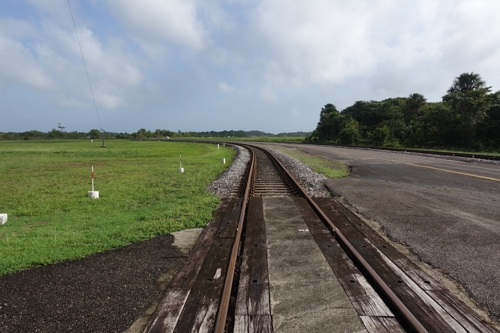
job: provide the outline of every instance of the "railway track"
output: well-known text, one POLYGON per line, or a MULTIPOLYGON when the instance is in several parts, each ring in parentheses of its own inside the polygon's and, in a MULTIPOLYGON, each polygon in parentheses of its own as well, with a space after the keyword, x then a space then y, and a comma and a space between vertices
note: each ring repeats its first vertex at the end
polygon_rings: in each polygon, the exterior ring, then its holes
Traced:
MULTIPOLYGON (((305 234, 316 244, 317 251, 324 257, 329 273, 341 286, 357 315, 359 324, 369 332, 497 332, 442 286, 422 271, 350 212, 331 198, 310 198, 287 170, 269 152, 250 146, 245 146, 251 150, 252 157, 243 197, 225 199, 215 216, 215 220, 206 227, 192 251, 188 262, 172 281, 156 311, 149 321, 143 332, 261 332, 286 331, 286 324, 277 330, 273 318, 277 310, 273 310, 271 290, 273 283, 270 270, 276 271, 269 262, 273 260, 272 236, 269 231, 275 227, 265 218, 282 205, 293 208, 295 212, 294 222, 299 218, 305 225, 285 235, 293 240, 302 240, 305 234)), ((309 330, 307 318, 301 318, 298 323, 305 330, 309 330)))

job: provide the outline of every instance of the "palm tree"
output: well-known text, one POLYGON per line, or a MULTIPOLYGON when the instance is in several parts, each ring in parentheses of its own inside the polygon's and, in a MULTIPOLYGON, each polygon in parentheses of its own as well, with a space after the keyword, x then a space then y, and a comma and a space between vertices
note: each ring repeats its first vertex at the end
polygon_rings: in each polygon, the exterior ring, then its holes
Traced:
POLYGON ((406 101, 406 109, 407 113, 410 117, 411 118, 418 116, 421 112, 422 107, 426 104, 427 100, 426 99, 423 95, 416 93, 414 93, 409 96, 406 101))
POLYGON ((443 101, 449 104, 455 112, 461 115, 462 131, 463 139, 468 146, 474 142, 476 135, 478 122, 485 118, 489 103, 487 96, 492 87, 487 87, 485 81, 477 74, 472 72, 470 73, 464 73, 454 79, 452 86, 448 89, 447 94, 443 97, 443 101))
POLYGON ((452 86, 448 89, 447 93, 449 94, 457 92, 465 92, 478 90, 486 88, 486 82, 481 78, 479 74, 471 72, 472 73, 463 73, 459 76, 454 79, 452 86))

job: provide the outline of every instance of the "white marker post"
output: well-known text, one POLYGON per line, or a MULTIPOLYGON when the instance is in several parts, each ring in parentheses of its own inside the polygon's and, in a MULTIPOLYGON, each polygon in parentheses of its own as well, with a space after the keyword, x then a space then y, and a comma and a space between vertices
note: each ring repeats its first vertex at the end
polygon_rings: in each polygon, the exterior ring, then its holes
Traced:
POLYGON ((91 198, 95 199, 99 198, 99 191, 94 191, 94 174, 93 165, 92 167, 92 190, 90 191, 88 191, 88 196, 91 198))
POLYGON ((179 169, 178 169, 180 173, 184 173, 184 168, 182 166, 182 155, 180 155, 180 165, 179 169))
POLYGON ((222 164, 226 164, 226 159, 224 158, 221 159, 222 164))
POLYGON ((5 214, 0 214, 0 225, 2 225, 6 223, 8 218, 8 214, 4 213, 5 214))
POLYGON ((220 147, 219 144, 217 144, 217 148, 219 151, 220 147))

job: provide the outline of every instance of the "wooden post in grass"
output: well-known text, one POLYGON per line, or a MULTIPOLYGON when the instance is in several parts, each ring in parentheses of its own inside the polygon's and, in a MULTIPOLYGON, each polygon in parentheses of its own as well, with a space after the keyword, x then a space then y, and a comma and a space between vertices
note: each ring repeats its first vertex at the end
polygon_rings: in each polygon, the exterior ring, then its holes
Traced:
POLYGON ((92 170, 92 174, 91 172, 92 178, 92 190, 90 191, 88 191, 88 196, 91 198, 95 199, 99 198, 99 191, 95 191, 94 188, 94 174, 93 165, 91 169, 92 170))
POLYGON ((182 155, 180 155, 180 165, 179 169, 178 169, 180 173, 184 173, 184 168, 182 166, 182 155))

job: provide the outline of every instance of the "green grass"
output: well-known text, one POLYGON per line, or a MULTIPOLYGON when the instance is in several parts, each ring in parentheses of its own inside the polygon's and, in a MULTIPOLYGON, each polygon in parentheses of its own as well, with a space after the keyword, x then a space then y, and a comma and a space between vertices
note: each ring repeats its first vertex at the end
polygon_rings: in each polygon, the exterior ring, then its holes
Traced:
POLYGON ((287 155, 297 159, 310 167, 315 171, 328 177, 333 178, 341 178, 349 175, 348 169, 345 166, 345 165, 338 161, 327 159, 317 156, 312 155, 297 149, 293 148, 276 147, 276 149, 287 155))
POLYGON ((219 160, 224 156, 229 163, 234 156, 234 151, 226 146, 218 150, 216 145, 175 142, 108 140, 106 149, 100 148, 100 141, 91 144, 89 140, 70 140, 66 141, 30 141, 0 142, 0 213, 9 213, 8 223, 0 227, 0 275, 32 266, 80 257, 182 229, 205 226, 220 200, 206 191, 207 185, 230 164, 223 165, 219 160), (94 166, 95 180, 95 190, 100 192, 100 198, 94 200, 87 197, 87 191, 91 191, 91 166, 94 166), (185 170, 184 174, 178 173, 180 153, 185 170))
POLYGON ((201 137, 191 137, 193 138, 185 137, 180 138, 174 138, 171 140, 192 140, 215 141, 239 141, 262 142, 267 142, 290 143, 302 143, 306 137, 233 137, 229 138, 225 137, 224 138, 216 137, 211 138, 201 137))
POLYGON ((287 143, 301 143, 304 141, 305 137, 252 137, 248 138, 230 138, 233 140, 241 141, 262 142, 268 142, 287 143))

